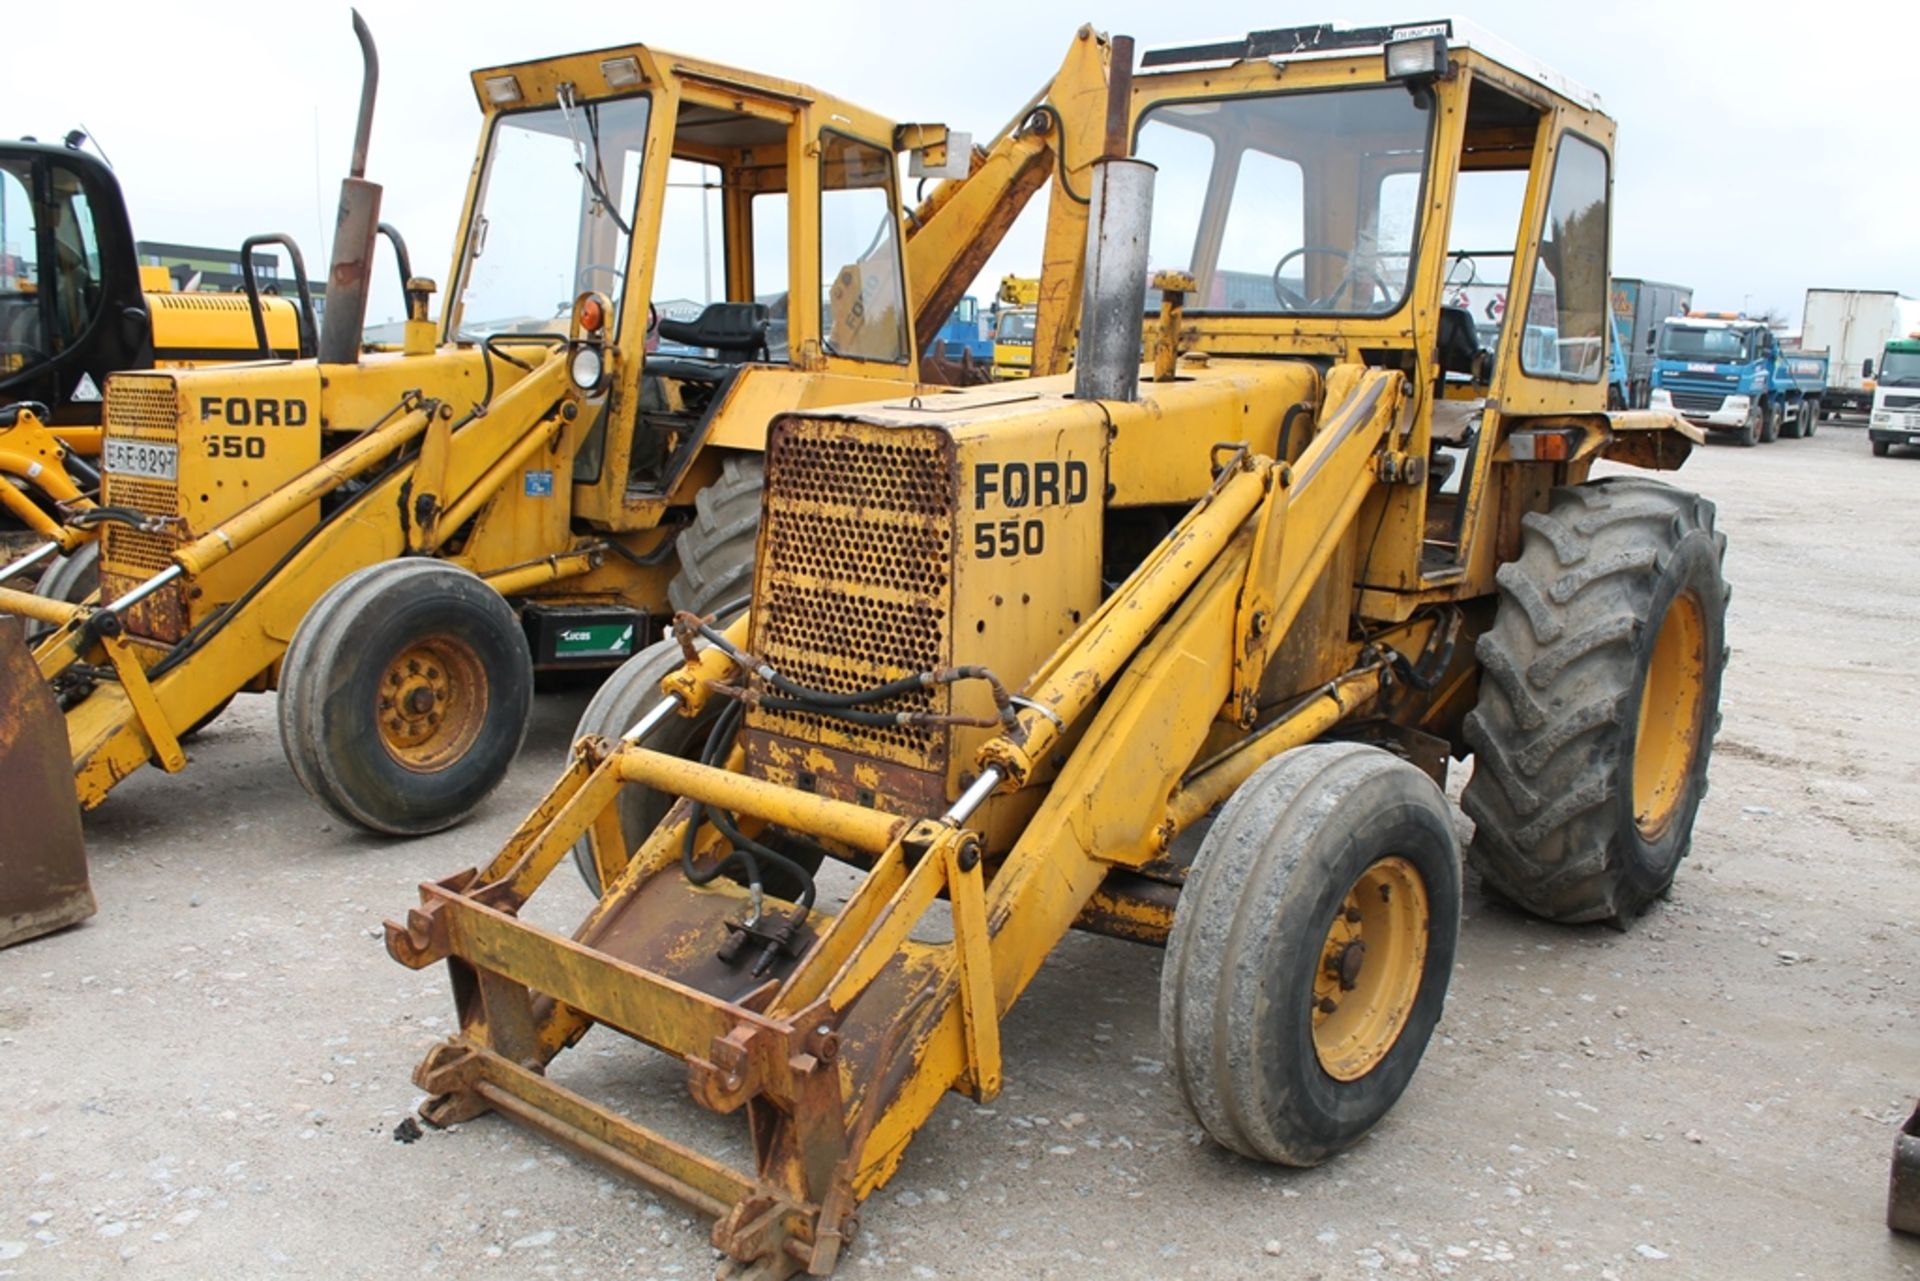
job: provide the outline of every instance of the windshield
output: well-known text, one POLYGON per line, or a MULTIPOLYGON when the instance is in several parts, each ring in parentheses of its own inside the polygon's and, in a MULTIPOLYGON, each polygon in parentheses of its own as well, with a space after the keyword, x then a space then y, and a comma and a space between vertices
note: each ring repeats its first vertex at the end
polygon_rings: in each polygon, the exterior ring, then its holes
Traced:
POLYGON ((1920 386, 1920 350, 1906 350, 1890 348, 1884 352, 1876 381, 1884 385, 1920 386))
POLYGON ((1198 287, 1189 310, 1384 316, 1397 310, 1405 298, 1414 252, 1432 111, 1399 85, 1332 92, 1290 94, 1154 106, 1142 119, 1135 154, 1157 166, 1149 256, 1152 269, 1187 269, 1198 287))
POLYGON ((1029 345, 1033 342, 1036 331, 1037 313, 1029 310, 1005 312, 999 320, 995 336, 997 341, 1013 344, 1024 344, 1029 345))
POLYGON ((595 289, 609 296, 619 317, 630 229, 638 196, 649 103, 643 96, 512 113, 496 121, 466 243, 463 277, 457 296, 460 340, 475 340, 496 333, 565 332, 573 299, 583 290, 595 289))
POLYGON ((1746 331, 1724 328, 1667 324, 1662 327, 1658 352, 1661 358, 1698 363, 1739 363, 1748 359, 1751 334, 1746 331))

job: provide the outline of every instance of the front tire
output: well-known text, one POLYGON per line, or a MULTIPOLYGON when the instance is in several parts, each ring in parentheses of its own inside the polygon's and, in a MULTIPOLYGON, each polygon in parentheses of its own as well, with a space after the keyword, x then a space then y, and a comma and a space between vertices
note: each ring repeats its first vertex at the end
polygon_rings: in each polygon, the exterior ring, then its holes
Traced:
MULTIPOLYGON (((35 595, 68 604, 82 604, 98 593, 100 544, 97 538, 54 560, 34 587, 35 595)), ((30 647, 55 629, 47 624, 28 620, 27 641, 30 647)))
POLYGON ((1804 415, 1803 406, 1795 404, 1789 412, 1783 409, 1780 420, 1780 436, 1790 439, 1799 439, 1804 433, 1804 415))
POLYGON ((1446 799, 1427 775, 1383 750, 1352 742, 1298 747, 1265 764, 1237 789, 1207 833, 1177 905, 1161 979, 1160 1024, 1173 1076, 1189 1108, 1215 1141, 1250 1158, 1297 1166, 1313 1166, 1362 1139, 1404 1093, 1440 1016, 1458 939, 1460 902, 1459 852, 1446 799))
POLYGON ((312 796, 339 817, 376 832, 407 837, 443 830, 468 815, 502 780, 524 738, 531 704, 532 662, 517 616, 501 597, 472 573, 435 559, 414 558, 376 564, 354 572, 324 593, 302 621, 282 662, 278 718, 284 750, 297 776, 312 796))
POLYGON ((1886 457, 1890 455, 1891 443, 1883 441, 1871 441, 1871 448, 1873 456, 1878 457, 1886 457))
POLYGON ((1693 822, 1704 791, 1725 663, 1724 536, 1714 530, 1715 506, 1703 498, 1639 477, 1619 477, 1553 490, 1548 512, 1525 516, 1522 556, 1498 570, 1499 604, 1494 626, 1476 642, 1483 673, 1479 702, 1463 726, 1476 763, 1461 804, 1478 827, 1467 856, 1494 890, 1536 915, 1562 922, 1628 919, 1669 888, 1690 844, 1693 822))
POLYGON ((1782 416, 1779 404, 1769 401, 1763 408, 1761 414, 1762 424, 1760 437, 1761 443, 1773 443, 1780 436, 1782 416))
POLYGON ((1761 440, 1760 410, 1756 407, 1751 409, 1735 435, 1735 443, 1744 448, 1751 448, 1761 440))
MULTIPOLYGON (((574 735, 576 741, 591 735, 617 741, 663 698, 659 683, 684 664, 685 658, 676 640, 669 636, 634 655, 606 679, 584 710, 574 735)), ((697 717, 671 716, 638 741, 640 746, 686 759, 698 758, 726 702, 716 696, 697 717)), ((618 804, 628 855, 658 825, 678 798, 634 782, 622 786, 618 804)), ((589 841, 582 837, 572 850, 575 864, 590 892, 598 899, 602 889, 589 841)))

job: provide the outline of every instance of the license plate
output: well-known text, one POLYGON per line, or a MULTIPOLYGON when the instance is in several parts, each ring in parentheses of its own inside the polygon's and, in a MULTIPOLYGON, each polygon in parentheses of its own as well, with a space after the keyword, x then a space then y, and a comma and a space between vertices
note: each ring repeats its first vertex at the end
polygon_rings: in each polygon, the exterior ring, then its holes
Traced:
POLYGON ((1920 446, 1920 435, 1910 436, 1907 443, 1911 446, 1920 446))
POLYGON ((104 470, 109 473, 171 482, 177 479, 178 450, 176 445, 135 440, 109 438, 104 441, 103 456, 104 470))

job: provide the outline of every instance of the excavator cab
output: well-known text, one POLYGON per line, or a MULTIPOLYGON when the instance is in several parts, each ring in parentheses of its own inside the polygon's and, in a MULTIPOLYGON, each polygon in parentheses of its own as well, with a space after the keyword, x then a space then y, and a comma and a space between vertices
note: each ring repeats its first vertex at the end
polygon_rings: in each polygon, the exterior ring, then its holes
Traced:
POLYGON ((22 142, 0 145, 0 402, 31 401, 50 407, 52 423, 97 422, 108 373, 150 362, 152 353, 131 231, 115 177, 105 163, 88 153, 64 146, 22 142))

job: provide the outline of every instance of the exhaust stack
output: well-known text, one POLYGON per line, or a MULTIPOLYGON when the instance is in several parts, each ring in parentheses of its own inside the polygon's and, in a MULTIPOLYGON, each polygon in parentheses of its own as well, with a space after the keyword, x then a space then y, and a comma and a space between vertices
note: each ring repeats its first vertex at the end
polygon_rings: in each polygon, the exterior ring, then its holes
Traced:
POLYGON ((379 73, 377 54, 369 28, 356 9, 352 14, 353 27, 363 55, 364 76, 349 176, 342 183, 325 297, 326 305, 318 348, 319 362, 340 364, 356 363, 360 354, 378 225, 382 187, 364 179, 379 73))
POLYGON ((1142 357, 1149 239, 1155 166, 1127 156, 1134 46, 1131 36, 1113 37, 1105 145, 1094 167, 1074 395, 1081 399, 1135 400, 1142 357))

